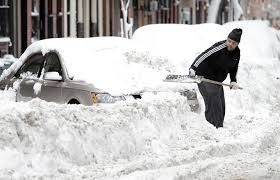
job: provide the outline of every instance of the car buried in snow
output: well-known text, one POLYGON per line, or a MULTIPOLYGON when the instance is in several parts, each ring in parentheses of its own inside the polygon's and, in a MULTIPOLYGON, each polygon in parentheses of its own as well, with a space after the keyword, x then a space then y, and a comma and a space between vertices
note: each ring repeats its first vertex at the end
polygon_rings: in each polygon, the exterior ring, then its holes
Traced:
POLYGON ((102 88, 102 78, 105 82, 108 78, 102 76, 106 75, 106 68, 104 68, 105 73, 98 73, 102 67, 110 66, 110 58, 121 54, 127 43, 127 39, 112 37, 106 38, 88 38, 80 39, 68 38, 48 39, 35 42, 31 44, 17 62, 4 72, 0 79, 0 88, 3 90, 12 87, 16 90, 16 101, 27 101, 35 98, 39 98, 46 101, 59 103, 91 105, 95 103, 110 103, 132 97, 140 97, 137 94, 113 95, 96 87, 93 82, 100 83, 102 88), (100 62, 99 62, 93 58, 100 58, 100 62))
MULTIPOLYGON (((27 101, 35 98, 39 98, 46 101, 64 104, 75 104, 92 105, 96 103, 112 103, 121 100, 134 99, 141 98, 143 93, 148 92, 167 92, 173 91, 178 92, 177 88, 171 88, 176 84, 167 84, 162 81, 167 72, 160 67, 156 68, 156 64, 151 63, 149 58, 144 58, 134 45, 132 40, 119 37, 94 37, 92 38, 56 38, 37 41, 31 44, 17 61, 8 69, 4 71, 0 78, 0 89, 6 89, 12 87, 16 92, 16 101, 27 101)), ((188 98, 192 109, 197 109, 198 105, 196 94, 190 93, 193 91, 185 89, 180 93, 188 98)))

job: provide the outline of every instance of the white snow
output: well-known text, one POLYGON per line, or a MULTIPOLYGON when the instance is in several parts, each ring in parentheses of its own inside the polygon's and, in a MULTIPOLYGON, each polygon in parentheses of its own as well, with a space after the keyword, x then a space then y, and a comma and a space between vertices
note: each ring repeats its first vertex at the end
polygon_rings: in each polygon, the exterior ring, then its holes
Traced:
POLYGON ((8 37, 0 37, 0 42, 11 42, 10 38, 8 37))
MULTIPOLYGON (((220 25, 216 24, 183 25, 183 24, 176 25, 164 24, 159 24, 155 25, 149 25, 142 27, 135 31, 133 38, 141 52, 145 52, 152 57, 161 57, 161 62, 156 63, 159 64, 169 71, 179 71, 184 74, 188 72, 189 67, 197 55, 218 41, 225 39, 226 35, 226 29, 220 25)), ((154 63, 153 60, 148 57, 151 62, 154 63)))
MULTIPOLYGON (((198 53, 217 41, 225 39, 229 31, 234 27, 242 27, 244 34, 240 42, 241 57, 238 75, 238 83, 245 89, 235 91, 225 88, 226 104, 227 109, 224 128, 216 129, 204 119, 202 98, 199 94, 199 99, 202 109, 200 113, 191 112, 186 98, 175 92, 146 92, 141 100, 130 100, 109 104, 98 104, 93 106, 71 105, 60 105, 35 99, 26 103, 15 102, 15 91, 11 89, 0 92, 0 179, 127 179, 131 180, 170 179, 280 179, 280 123, 279 118, 280 98, 279 94, 280 80, 279 41, 276 36, 276 32, 269 28, 267 24, 260 21, 248 22, 234 22, 222 26, 211 24, 178 26, 174 25, 159 25, 144 27, 142 32, 136 32, 133 40, 138 48, 128 53, 129 61, 141 70, 147 68, 153 69, 157 72, 163 71, 173 73, 186 73, 188 67, 198 53), (144 48, 142 42, 147 42, 144 48)), ((105 57, 118 58, 113 54, 109 54, 105 57)), ((75 55, 81 59, 82 55, 75 55)))
POLYGON ((33 88, 35 95, 36 95, 40 94, 41 90, 42 83, 38 82, 36 82, 33 87, 33 88))
POLYGON ((18 59, 16 58, 12 55, 8 54, 7 54, 2 57, 4 58, 0 58, 0 67, 3 68, 6 64, 6 66, 13 63, 18 59))

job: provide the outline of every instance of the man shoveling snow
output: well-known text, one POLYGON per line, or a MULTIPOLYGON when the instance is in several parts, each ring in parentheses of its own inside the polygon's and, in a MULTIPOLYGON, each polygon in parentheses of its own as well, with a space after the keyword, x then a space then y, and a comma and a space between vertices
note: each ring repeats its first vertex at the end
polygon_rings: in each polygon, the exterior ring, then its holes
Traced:
MULTIPOLYGON (((224 40, 216 43, 212 46, 199 55, 194 61, 189 70, 189 76, 193 77, 198 76, 202 76, 207 79, 213 80, 219 82, 223 82, 226 78, 229 73, 231 81, 230 85, 232 89, 239 89, 236 78, 237 71, 240 58, 240 50, 238 46, 241 38, 242 33, 242 29, 233 29, 228 36, 227 40, 224 40)), ((203 81, 197 84, 200 92, 203 97, 205 104, 205 114, 206 120, 217 128, 223 127, 223 123, 225 114, 225 103, 223 86, 203 81)))

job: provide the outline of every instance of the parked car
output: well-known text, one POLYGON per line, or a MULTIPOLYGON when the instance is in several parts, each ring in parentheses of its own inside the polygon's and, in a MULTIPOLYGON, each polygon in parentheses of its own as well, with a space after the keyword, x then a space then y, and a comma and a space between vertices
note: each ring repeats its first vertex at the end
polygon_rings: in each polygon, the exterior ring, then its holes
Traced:
POLYGON ((143 93, 148 92, 161 92, 172 91, 179 92, 188 98, 190 106, 193 111, 197 111, 199 106, 196 97, 192 90, 185 89, 182 85, 166 83, 163 80, 169 71, 162 67, 165 60, 152 63, 150 57, 142 54, 133 43, 135 42, 128 39, 117 37, 95 37, 93 38, 60 38, 48 39, 37 41, 31 44, 17 61, 4 71, 0 77, 0 89, 12 87, 16 90, 16 101, 27 101, 36 98, 48 101, 65 104, 76 104, 91 105, 95 103, 111 103, 121 100, 141 98, 143 93))
MULTIPOLYGON (((26 101, 37 97, 44 100, 59 103, 78 104, 91 105, 95 103, 110 103, 130 97, 136 97, 137 94, 116 95, 114 96, 109 93, 98 88, 88 80, 90 76, 97 76, 97 74, 92 72, 98 71, 98 67, 93 66, 99 62, 94 59, 98 53, 102 52, 100 58, 109 53, 120 52, 124 47, 127 40, 125 39, 115 37, 93 38, 78 39, 66 38, 41 40, 30 45, 17 62, 13 64, 10 68, 6 70, 0 78, 0 88, 4 89, 8 87, 12 87, 16 89, 16 101, 26 101), (70 73, 73 69, 74 74, 70 73), (82 77, 87 77, 84 79, 80 78, 82 77)), ((100 61, 105 61, 103 57, 100 61)))

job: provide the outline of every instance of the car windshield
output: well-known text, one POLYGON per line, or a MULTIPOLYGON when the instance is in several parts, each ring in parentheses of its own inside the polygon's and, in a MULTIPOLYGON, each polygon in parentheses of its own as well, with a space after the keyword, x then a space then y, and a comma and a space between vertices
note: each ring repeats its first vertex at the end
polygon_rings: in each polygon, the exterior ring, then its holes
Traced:
POLYGON ((40 73, 43 67, 44 58, 42 54, 40 53, 36 54, 35 54, 29 58, 17 72, 15 75, 15 77, 19 78, 23 75, 30 75, 35 77, 39 77, 40 75, 40 73))

